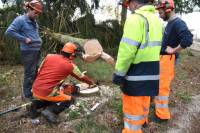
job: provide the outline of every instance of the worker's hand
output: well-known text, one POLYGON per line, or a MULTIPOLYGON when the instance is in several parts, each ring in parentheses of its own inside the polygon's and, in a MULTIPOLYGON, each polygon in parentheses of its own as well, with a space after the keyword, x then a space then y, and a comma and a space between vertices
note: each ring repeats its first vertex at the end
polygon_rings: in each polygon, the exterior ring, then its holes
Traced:
POLYGON ((30 44, 32 42, 30 38, 26 38, 25 41, 26 44, 30 44))
POLYGON ((174 48, 169 47, 171 46, 167 46, 166 51, 168 54, 175 54, 176 53, 176 49, 174 48))
POLYGON ((88 71, 83 71, 82 73, 84 76, 87 72, 88 71))
POLYGON ((93 84, 89 86, 89 88, 93 88, 97 86, 97 84, 93 84))
POLYGON ((75 104, 75 102, 76 100, 74 96, 71 96, 70 104, 75 104))

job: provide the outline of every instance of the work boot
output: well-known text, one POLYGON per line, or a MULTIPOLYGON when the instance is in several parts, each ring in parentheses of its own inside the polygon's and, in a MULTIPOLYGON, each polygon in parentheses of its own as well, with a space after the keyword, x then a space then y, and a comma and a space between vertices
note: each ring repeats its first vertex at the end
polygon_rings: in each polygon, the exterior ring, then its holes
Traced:
POLYGON ((155 115, 154 116, 152 119, 153 122, 161 124, 162 123, 166 123, 170 120, 168 119, 161 119, 155 115))
POLYGON ((147 122, 145 122, 142 126, 143 128, 147 128, 148 126, 147 122))
POLYGON ((57 115, 49 110, 50 109, 46 109, 41 112, 41 113, 49 123, 57 124, 59 121, 57 119, 57 115))
POLYGON ((33 103, 30 105, 26 106, 27 113, 23 116, 27 117, 31 117, 29 118, 33 119, 37 118, 40 114, 40 112, 38 112, 33 103))

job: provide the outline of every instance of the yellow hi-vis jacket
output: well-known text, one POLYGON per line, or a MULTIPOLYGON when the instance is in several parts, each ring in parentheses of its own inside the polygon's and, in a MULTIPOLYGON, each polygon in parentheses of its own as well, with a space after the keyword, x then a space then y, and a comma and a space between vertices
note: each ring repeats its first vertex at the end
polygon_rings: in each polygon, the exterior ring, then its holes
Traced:
POLYGON ((138 9, 127 19, 125 23, 123 36, 121 40, 118 52, 117 60, 115 68, 115 72, 113 75, 113 83, 120 85, 121 88, 124 93, 131 96, 154 96, 158 94, 159 86, 159 60, 160 52, 162 37, 162 24, 155 11, 155 7, 151 5, 144 5, 138 9))

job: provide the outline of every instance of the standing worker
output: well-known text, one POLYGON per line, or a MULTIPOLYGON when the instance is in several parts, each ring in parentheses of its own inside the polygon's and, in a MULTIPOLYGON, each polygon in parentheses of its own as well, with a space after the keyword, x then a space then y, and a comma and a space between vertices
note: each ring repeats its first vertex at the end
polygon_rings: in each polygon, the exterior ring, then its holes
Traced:
POLYGON ((40 54, 40 50, 42 41, 39 35, 38 29, 39 29, 36 19, 42 11, 42 3, 36 0, 32 0, 25 5, 28 11, 25 15, 17 16, 7 29, 5 34, 14 38, 20 42, 20 48, 22 61, 24 68, 24 76, 23 89, 24 97, 28 99, 32 99, 31 87, 32 89, 32 84, 34 80, 38 63, 39 62, 40 54))
POLYGON ((83 73, 81 73, 77 66, 73 63, 74 58, 76 57, 77 52, 77 45, 74 43, 70 42, 66 43, 61 51, 61 54, 51 54, 47 55, 39 69, 35 81, 34 81, 32 90, 34 98, 38 100, 34 100, 32 105, 31 106, 32 115, 34 118, 34 114, 37 114, 37 109, 43 108, 45 107, 46 108, 42 111, 42 115, 50 122, 53 123, 57 123, 57 118, 56 116, 66 108, 69 107, 70 103, 73 99, 71 95, 72 94, 77 92, 76 88, 73 88, 73 86, 68 86, 61 89, 60 85, 62 81, 68 77, 70 75, 81 81, 82 81, 90 85, 94 85, 94 81, 92 80, 83 73))
POLYGON ((168 23, 166 27, 163 35, 163 39, 162 43, 160 61, 160 82, 159 95, 155 97, 155 112, 156 118, 155 116, 157 122, 161 122, 169 120, 171 118, 168 106, 168 102, 170 89, 170 84, 174 77, 174 71, 175 57, 178 53, 180 51, 185 48, 190 46, 192 44, 193 40, 193 36, 189 30, 185 22, 176 16, 174 10, 174 1, 172 0, 161 0, 157 6, 158 7, 156 7, 159 12, 160 17, 165 21, 169 22, 168 23))
POLYGON ((119 85, 122 91, 122 96, 124 119, 124 129, 121 131, 124 133, 142 133, 141 129, 143 125, 148 123, 148 117, 150 102, 150 96, 157 96, 159 88, 159 62, 160 52, 162 37, 162 24, 158 17, 157 17, 155 8, 152 4, 153 0, 127 0, 125 5, 128 5, 130 10, 134 12, 127 19, 125 23, 123 36, 120 43, 115 70, 116 70, 113 76, 113 83, 119 85))

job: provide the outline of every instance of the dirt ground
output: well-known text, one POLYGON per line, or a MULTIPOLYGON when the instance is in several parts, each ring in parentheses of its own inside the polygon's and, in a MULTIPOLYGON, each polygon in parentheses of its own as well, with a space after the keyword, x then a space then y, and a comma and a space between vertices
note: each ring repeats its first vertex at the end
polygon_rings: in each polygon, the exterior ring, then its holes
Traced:
MULTIPOLYGON (((60 133, 102 133, 114 133, 118 130, 123 127, 121 114, 119 114, 120 110, 114 106, 117 101, 117 106, 120 105, 120 92, 117 88, 112 85, 100 85, 101 89, 100 93, 94 96, 90 97, 79 97, 77 100, 76 105, 62 113, 59 118, 62 120, 60 124, 56 125, 49 125, 43 117, 39 117, 38 119, 40 122, 36 124, 29 118, 22 117, 26 111, 24 108, 16 112, 12 112, 6 115, 0 116, 0 133, 13 133, 11 132, 19 133, 46 133, 50 132, 55 133, 59 132, 60 133), (99 102, 101 103, 97 110, 93 112, 90 111, 91 107, 99 102), (94 128, 94 126, 101 127, 97 129, 94 128), (92 128, 90 129, 84 129, 84 127, 92 128), (117 113, 116 108, 118 111, 117 113)), ((180 133, 199 133, 198 129, 200 125, 199 119, 200 111, 197 107, 197 101, 200 101, 199 94, 200 96, 200 55, 195 53, 194 55, 190 52, 183 52, 182 58, 180 62, 176 67, 176 75, 171 88, 170 105, 172 113, 172 119, 168 123, 162 124, 157 124, 150 121, 148 128, 144 129, 144 133, 179 133, 178 131, 182 131, 180 133), (193 109, 193 112, 190 110, 193 109)), ((20 66, 1 66, 0 69, 0 111, 13 108, 24 103, 21 99, 21 92, 23 77, 23 68, 20 66)), ((150 120, 153 116, 153 108, 152 106, 150 116, 150 120)))

